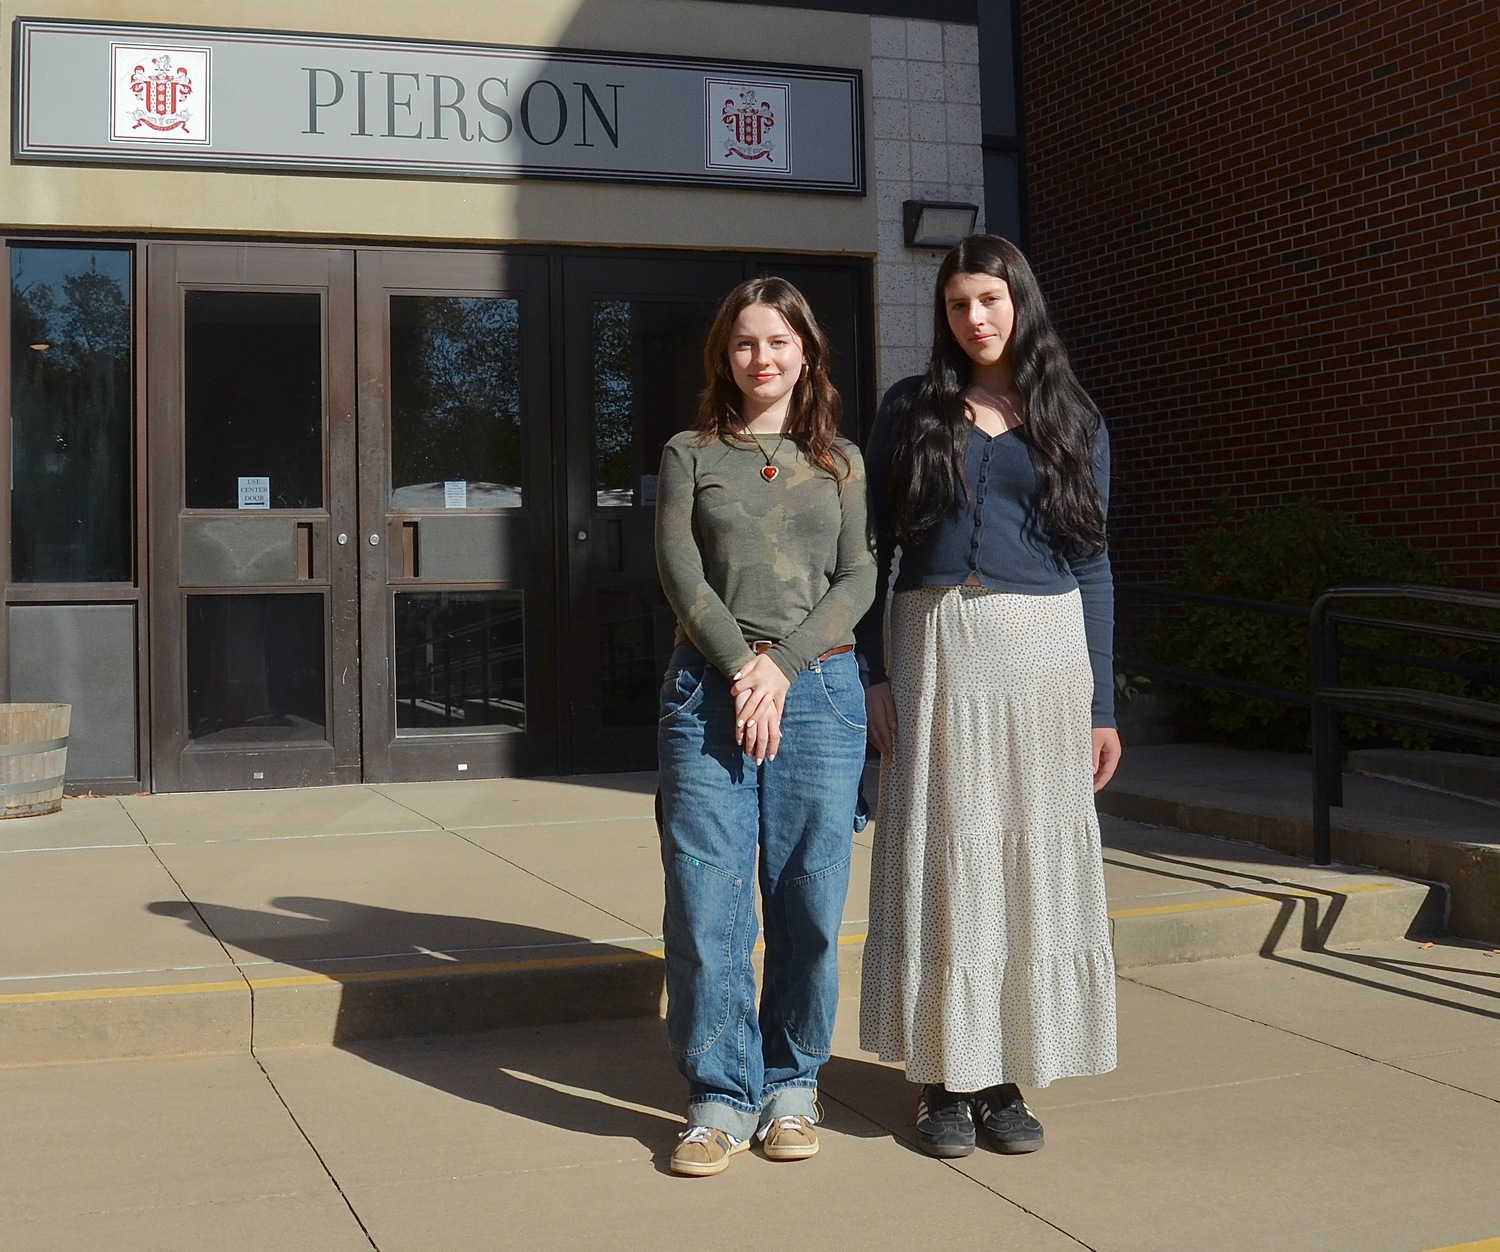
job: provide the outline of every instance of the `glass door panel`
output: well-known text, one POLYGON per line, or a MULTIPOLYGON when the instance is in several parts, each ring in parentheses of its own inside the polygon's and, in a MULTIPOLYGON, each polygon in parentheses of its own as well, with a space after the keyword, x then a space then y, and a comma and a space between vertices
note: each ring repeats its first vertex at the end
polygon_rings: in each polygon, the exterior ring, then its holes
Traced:
POLYGON ((655 727, 659 682, 673 646, 674 619, 659 586, 654 557, 654 514, 657 473, 664 444, 695 414, 702 378, 703 344, 716 300, 598 299, 593 301, 593 364, 594 570, 599 632, 599 720, 604 728, 655 727))
POLYGON ((391 507, 397 509, 522 508, 524 478, 519 357, 520 343, 520 301, 512 297, 391 295, 389 304, 391 507))
POLYGON ((324 502, 323 300, 319 293, 277 293, 190 289, 183 293, 185 507, 192 510, 321 509, 324 502))
POLYGON ((524 594, 519 591, 398 593, 395 598, 396 723, 399 736, 479 729, 525 731, 526 706, 524 627, 524 594))
POLYGON ((656 698, 673 642, 674 618, 661 592, 654 554, 655 491, 662 447, 671 436, 692 423, 703 382, 702 353, 708 325, 721 297, 744 277, 742 262, 678 257, 668 261, 578 257, 564 261, 566 342, 585 359, 567 370, 570 490, 568 534, 572 659, 569 669, 572 771, 652 768, 655 763, 656 698))
POLYGON ((504 255, 391 251, 360 254, 361 446, 383 452, 361 460, 362 529, 365 539, 361 602, 364 636, 364 758, 366 778, 377 780, 557 771, 552 524, 553 446, 546 413, 548 300, 546 262, 504 255))
POLYGON ((325 603, 321 593, 296 594, 194 595, 187 596, 187 663, 188 735, 194 743, 324 741, 327 730, 327 689, 325 669, 325 603))

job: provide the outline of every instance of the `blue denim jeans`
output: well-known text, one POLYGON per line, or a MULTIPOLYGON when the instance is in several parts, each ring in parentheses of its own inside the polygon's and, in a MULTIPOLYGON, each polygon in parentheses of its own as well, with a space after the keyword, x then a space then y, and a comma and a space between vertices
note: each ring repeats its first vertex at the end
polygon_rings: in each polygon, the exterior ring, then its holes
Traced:
POLYGON ((671 658, 662 689, 659 739, 663 862, 666 882, 665 933, 669 1044, 679 1069, 690 1083, 689 1124, 714 1126, 742 1139, 777 1116, 814 1113, 818 1068, 829 1057, 838 995, 838 937, 847 890, 855 808, 865 756, 864 696, 852 652, 814 663, 794 680, 785 700, 779 755, 758 767, 737 743, 729 681, 694 649, 680 646, 671 658), (756 858, 765 926, 764 986, 758 1008, 751 956, 758 935, 754 895, 756 858))

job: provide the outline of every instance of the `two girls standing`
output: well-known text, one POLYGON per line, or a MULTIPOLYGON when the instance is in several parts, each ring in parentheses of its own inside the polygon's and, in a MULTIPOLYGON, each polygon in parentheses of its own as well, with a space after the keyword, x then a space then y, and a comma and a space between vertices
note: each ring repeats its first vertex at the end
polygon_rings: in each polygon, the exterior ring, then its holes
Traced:
POLYGON ((671 1157, 675 1173, 716 1174, 756 1136, 771 1159, 802 1159, 817 1152, 816 1072, 829 1055, 837 992, 837 947, 866 731, 883 756, 861 1018, 861 1043, 924 1085, 917 1112, 921 1146, 940 1157, 973 1151, 976 1120, 1000 1151, 1033 1151, 1043 1133, 1016 1088, 1114 1066, 1113 977, 1093 790, 1108 780, 1120 753, 1112 722, 1110 571, 1103 541, 1109 458, 1102 422, 1068 366, 1025 260, 1005 241, 976 235, 947 256, 938 277, 934 345, 928 375, 898 384, 883 401, 870 444, 870 498, 878 562, 871 559, 860 453, 837 436, 839 401, 827 378, 827 344, 800 293, 780 278, 743 283, 722 304, 705 346, 706 385, 696 426, 666 445, 659 480, 657 550, 663 585, 678 620, 678 643, 662 689, 660 735, 669 1043, 690 1088, 688 1125, 671 1157), (764 987, 757 1010, 751 956, 757 860, 766 931, 764 987), (886 587, 896 547, 902 554, 885 649, 881 647, 886 587), (862 698, 852 647, 856 623, 871 685, 862 698))

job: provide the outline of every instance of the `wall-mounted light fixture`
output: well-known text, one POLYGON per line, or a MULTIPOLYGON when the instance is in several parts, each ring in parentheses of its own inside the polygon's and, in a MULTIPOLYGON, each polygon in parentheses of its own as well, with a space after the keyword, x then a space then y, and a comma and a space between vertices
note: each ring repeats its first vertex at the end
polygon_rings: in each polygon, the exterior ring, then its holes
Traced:
POLYGON ((978 211, 977 205, 967 203, 908 200, 903 203, 903 222, 906 247, 923 248, 950 248, 974 232, 978 211))
POLYGON ((34 343, 29 345, 31 350, 39 352, 49 350, 51 345, 47 343, 34 343))

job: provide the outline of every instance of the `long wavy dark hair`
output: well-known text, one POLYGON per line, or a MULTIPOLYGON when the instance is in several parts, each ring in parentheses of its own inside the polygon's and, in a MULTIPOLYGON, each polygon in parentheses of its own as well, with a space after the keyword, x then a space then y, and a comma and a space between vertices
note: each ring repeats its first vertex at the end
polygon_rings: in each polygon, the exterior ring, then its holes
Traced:
POLYGON ((720 438, 742 439, 743 396, 732 375, 729 361, 730 343, 736 318, 750 305, 764 305, 779 313, 801 342, 806 368, 793 388, 787 433, 808 461, 841 481, 849 474, 850 460, 837 442, 842 411, 841 398, 828 377, 829 344, 803 294, 788 280, 775 276, 752 279, 740 284, 723 299, 709 329, 704 349, 705 387, 701 393, 694 429, 705 443, 720 438))
POLYGON ((987 274, 1007 282, 1015 312, 1014 328, 1005 353, 1024 404, 1027 436, 1041 483, 1037 509, 1048 536, 1069 556, 1094 556, 1105 547, 1105 516, 1093 469, 1091 443, 1102 422, 1098 410, 1074 374, 1065 349, 1050 320, 1036 278, 1022 253, 1004 238, 976 234, 960 242, 944 258, 935 283, 933 345, 928 370, 919 387, 903 398, 893 424, 889 494, 896 537, 903 544, 914 543, 952 508, 959 492, 967 492, 961 463, 970 428, 963 402, 973 363, 953 335, 947 317, 945 288, 956 275, 987 274))

